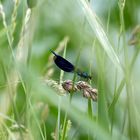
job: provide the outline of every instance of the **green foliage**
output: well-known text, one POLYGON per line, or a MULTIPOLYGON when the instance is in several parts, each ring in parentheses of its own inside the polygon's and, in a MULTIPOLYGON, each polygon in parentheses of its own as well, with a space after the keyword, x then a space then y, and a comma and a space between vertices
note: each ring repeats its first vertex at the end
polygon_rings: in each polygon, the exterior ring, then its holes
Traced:
POLYGON ((37 0, 27 0, 28 7, 31 8, 35 7, 37 4, 37 0))
POLYGON ((116 140, 120 139, 125 140, 140 140, 140 110, 139 105, 140 93, 139 65, 140 33, 139 16, 140 0, 129 1, 121 0, 117 1, 103 0, 99 1, 73 0, 68 1, 66 0, 39 0, 41 1, 33 0, 22 1, 18 0, 1 0, 0 3, 0 140, 6 140, 8 139, 15 140, 19 139, 24 140, 41 140, 52 139, 59 140, 72 139, 77 140, 81 139, 106 140, 116 140), (73 73, 66 73, 62 71, 54 64, 53 57, 50 51, 51 49, 68 60, 78 68, 89 73, 92 77, 91 81, 82 82, 82 87, 76 87, 75 84, 84 79, 80 79, 73 73), (76 89, 69 91, 63 88, 64 80, 69 80, 70 85, 65 88, 76 89), (93 102, 91 93, 95 92, 98 97, 93 102))

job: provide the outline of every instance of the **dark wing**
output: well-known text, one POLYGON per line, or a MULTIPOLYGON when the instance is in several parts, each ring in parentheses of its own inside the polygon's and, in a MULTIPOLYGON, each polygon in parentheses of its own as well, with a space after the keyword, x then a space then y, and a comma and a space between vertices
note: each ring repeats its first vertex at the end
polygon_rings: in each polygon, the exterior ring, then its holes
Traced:
POLYGON ((72 64, 68 61, 62 57, 58 55, 54 57, 54 61, 57 66, 61 69, 66 72, 73 72, 74 70, 74 65, 72 64))

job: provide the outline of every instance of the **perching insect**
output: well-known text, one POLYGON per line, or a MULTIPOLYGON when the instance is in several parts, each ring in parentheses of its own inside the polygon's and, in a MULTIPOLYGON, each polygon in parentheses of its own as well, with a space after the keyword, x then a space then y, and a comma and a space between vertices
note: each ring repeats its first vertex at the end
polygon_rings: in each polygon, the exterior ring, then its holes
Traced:
POLYGON ((74 65, 62 57, 57 54, 53 51, 51 49, 51 51, 54 55, 54 61, 57 66, 61 69, 66 72, 72 72, 73 73, 74 72, 79 76, 86 79, 91 79, 92 77, 85 72, 83 72, 78 69, 76 69, 74 65))

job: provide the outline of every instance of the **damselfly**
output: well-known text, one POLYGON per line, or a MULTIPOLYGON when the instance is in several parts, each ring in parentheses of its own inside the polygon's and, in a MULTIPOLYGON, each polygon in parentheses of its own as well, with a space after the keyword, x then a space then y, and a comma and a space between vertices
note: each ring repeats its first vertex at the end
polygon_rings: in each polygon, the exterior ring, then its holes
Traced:
POLYGON ((74 73, 74 72, 79 76, 86 79, 91 79, 92 77, 86 72, 84 72, 79 69, 78 69, 71 63, 67 60, 62 57, 54 52, 55 51, 51 51, 54 55, 54 61, 57 66, 61 69, 66 72, 69 72, 74 73))

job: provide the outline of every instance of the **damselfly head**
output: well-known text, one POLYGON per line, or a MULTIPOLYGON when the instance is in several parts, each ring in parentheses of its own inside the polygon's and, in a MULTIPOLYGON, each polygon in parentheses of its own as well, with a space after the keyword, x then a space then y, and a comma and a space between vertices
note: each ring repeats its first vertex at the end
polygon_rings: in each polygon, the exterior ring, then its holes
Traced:
POLYGON ((89 78, 91 81, 92 77, 86 72, 83 72, 78 69, 76 71, 77 75, 83 78, 88 80, 89 78))

